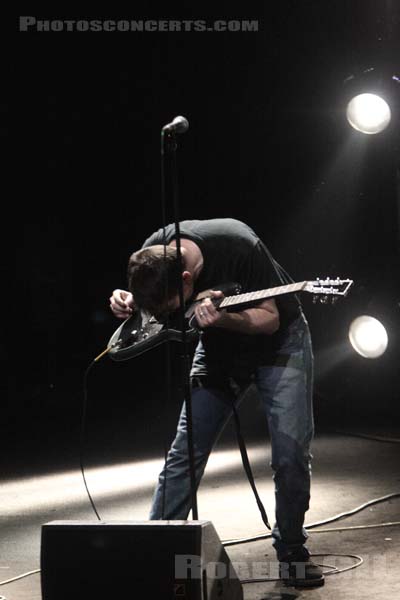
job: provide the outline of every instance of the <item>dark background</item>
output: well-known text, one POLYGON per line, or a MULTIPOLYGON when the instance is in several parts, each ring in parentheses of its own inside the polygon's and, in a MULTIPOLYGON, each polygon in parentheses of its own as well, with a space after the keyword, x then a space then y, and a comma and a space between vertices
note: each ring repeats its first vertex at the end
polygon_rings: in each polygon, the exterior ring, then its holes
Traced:
MULTIPOLYGON (((17 192, 13 222, 17 281, 7 295, 8 305, 20 304, 15 321, 5 317, 11 338, 3 347, 3 362, 9 384, 2 419, 4 435, 13 439, 15 454, 23 460, 32 441, 48 443, 79 433, 84 371, 120 323, 109 312, 108 299, 114 287, 124 287, 127 258, 162 222, 160 195, 160 128, 181 113, 190 121, 189 131, 179 138, 180 219, 234 217, 249 223, 296 281, 328 276, 352 277, 356 283, 349 296, 334 306, 313 305, 308 294, 302 297, 313 335, 316 360, 315 410, 317 425, 334 419, 341 424, 394 421, 399 415, 399 248, 398 125, 396 110, 391 128, 373 137, 357 133, 345 121, 343 80, 370 67, 399 72, 399 8, 394 1, 279 2, 236 7, 231 3, 214 11, 152 12, 148 9, 116 14, 36 14, 38 18, 209 19, 258 19, 259 32, 59 33, 18 32, 15 65, 17 84, 17 174, 12 184, 17 192), (379 360, 367 360, 355 354, 346 338, 351 319, 365 313, 380 318, 389 331, 389 349, 379 360)), ((166 409, 165 350, 160 348, 134 360, 117 364, 105 357, 89 374, 88 436, 100 451, 107 445, 117 452, 123 430, 131 440, 155 439, 167 420, 172 431, 180 399, 170 399, 166 409)), ((179 352, 174 348, 173 377, 177 380, 179 352)), ((168 222, 174 219, 171 203, 167 205, 168 222)))

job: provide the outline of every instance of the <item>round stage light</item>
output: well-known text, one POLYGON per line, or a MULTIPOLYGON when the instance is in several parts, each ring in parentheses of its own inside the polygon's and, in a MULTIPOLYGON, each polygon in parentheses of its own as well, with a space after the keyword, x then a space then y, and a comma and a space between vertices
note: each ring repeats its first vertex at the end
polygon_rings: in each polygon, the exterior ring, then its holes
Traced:
POLYGON ((386 350, 388 343, 388 336, 385 328, 380 321, 373 317, 365 315, 363 315, 352 321, 349 330, 349 339, 354 349, 362 356, 366 358, 376 358, 382 355, 386 350))
POLYGON ((357 130, 366 134, 375 134, 384 130, 388 125, 391 119, 391 111, 389 106, 383 98, 377 95, 369 93, 362 93, 352 98, 348 104, 346 114, 348 122, 357 130))

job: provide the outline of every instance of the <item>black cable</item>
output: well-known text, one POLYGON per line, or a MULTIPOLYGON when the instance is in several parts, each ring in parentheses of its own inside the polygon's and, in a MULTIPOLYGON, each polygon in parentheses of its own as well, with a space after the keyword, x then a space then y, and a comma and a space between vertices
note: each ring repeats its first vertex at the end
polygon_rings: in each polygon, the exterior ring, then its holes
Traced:
POLYGON ((267 528, 271 531, 271 528, 266 511, 262 502, 260 498, 254 481, 254 478, 249 460, 246 447, 241 431, 239 416, 235 405, 235 401, 232 401, 232 406, 235 424, 237 438, 240 451, 242 459, 243 466, 249 482, 255 497, 262 519, 267 528))
MULTIPOLYGON (((258 493, 254 480, 250 463, 248 457, 246 446, 241 431, 239 416, 236 409, 235 402, 232 402, 232 406, 238 443, 241 454, 243 466, 254 495, 263 521, 267 528, 271 531, 271 528, 266 511, 258 493)), ((293 283, 293 279, 289 275, 279 264, 273 257, 265 244, 260 239, 260 243, 266 254, 271 264, 275 271, 278 278, 283 285, 286 285, 291 282, 293 283)), ((302 314, 302 306, 299 298, 295 294, 296 301, 297 301, 300 313, 302 314)))
POLYGON ((93 501, 87 485, 84 469, 83 460, 84 443, 86 419, 87 405, 88 394, 87 391, 87 383, 88 375, 91 369, 102 355, 100 355, 92 361, 86 370, 84 374, 83 393, 83 403, 82 407, 81 428, 80 434, 79 453, 79 457, 80 467, 86 491, 90 501, 92 508, 95 513, 98 520, 101 521, 101 519, 93 501))

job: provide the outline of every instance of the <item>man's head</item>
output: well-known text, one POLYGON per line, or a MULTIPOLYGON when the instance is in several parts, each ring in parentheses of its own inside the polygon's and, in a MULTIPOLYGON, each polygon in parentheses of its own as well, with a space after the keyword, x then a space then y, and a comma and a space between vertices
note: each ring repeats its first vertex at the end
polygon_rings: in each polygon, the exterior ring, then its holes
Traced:
POLYGON ((187 300, 193 294, 193 279, 191 273, 185 270, 184 248, 182 254, 182 265, 180 264, 175 247, 159 245, 154 245, 140 250, 132 254, 128 263, 128 287, 134 298, 136 306, 144 309, 155 315, 159 315, 168 311, 172 311, 179 307, 179 298, 178 294, 180 277, 183 282, 184 299, 187 300))

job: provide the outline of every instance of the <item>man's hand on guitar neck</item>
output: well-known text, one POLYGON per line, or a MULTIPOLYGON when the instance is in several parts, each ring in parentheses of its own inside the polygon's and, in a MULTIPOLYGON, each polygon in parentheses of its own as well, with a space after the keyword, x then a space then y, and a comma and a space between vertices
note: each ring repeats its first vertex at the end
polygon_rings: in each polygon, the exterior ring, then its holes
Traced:
POLYGON ((119 289, 115 289, 112 294, 110 298, 110 306, 111 310, 116 317, 122 319, 126 319, 132 314, 134 307, 134 302, 133 297, 131 293, 127 291, 119 289))
MULTIPOLYGON (((212 326, 220 326, 225 317, 226 309, 218 311, 211 298, 205 297, 195 308, 195 314, 197 322, 201 328, 204 328, 212 326)), ((224 298, 224 294, 220 291, 210 291, 211 297, 213 298, 222 300, 224 298)))

